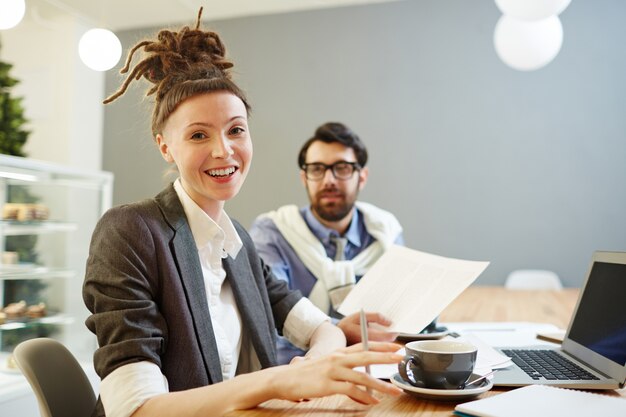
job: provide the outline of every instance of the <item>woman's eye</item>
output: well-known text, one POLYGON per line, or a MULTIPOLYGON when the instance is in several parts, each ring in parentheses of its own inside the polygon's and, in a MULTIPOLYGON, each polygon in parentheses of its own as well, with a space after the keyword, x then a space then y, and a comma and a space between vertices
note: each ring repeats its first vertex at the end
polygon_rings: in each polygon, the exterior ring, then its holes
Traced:
POLYGON ((230 133, 234 135, 238 135, 243 133, 246 131, 243 128, 239 127, 235 127, 231 129, 230 133))
POLYGON ((195 132, 191 137, 191 138, 196 140, 205 139, 207 137, 204 133, 200 132, 195 132))

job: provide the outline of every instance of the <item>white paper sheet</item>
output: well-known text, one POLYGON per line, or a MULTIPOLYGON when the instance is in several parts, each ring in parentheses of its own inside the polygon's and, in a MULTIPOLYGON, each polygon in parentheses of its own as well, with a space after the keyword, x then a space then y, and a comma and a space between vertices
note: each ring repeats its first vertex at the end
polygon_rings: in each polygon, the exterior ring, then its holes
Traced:
POLYGON ((513 363, 510 358, 500 353, 486 343, 479 337, 470 333, 453 340, 463 341, 473 345, 477 348, 477 356, 475 366, 475 374, 483 375, 494 369, 501 369, 509 366, 513 363))
POLYGON ((541 345, 555 346, 549 342, 537 339, 537 333, 542 332, 549 332, 559 330, 555 325, 546 323, 518 322, 473 322, 457 323, 451 322, 449 323, 438 323, 446 326, 451 330, 463 336, 474 334, 490 346, 497 347, 519 347, 541 345))
POLYGON ((578 390, 567 389, 541 385, 532 385, 519 388, 478 400, 459 404, 454 409, 466 415, 486 417, 517 417, 540 416, 560 416, 577 417, 600 416, 626 416, 626 401, 621 398, 578 390))
POLYGON ((393 321, 390 331, 406 333, 417 333, 427 325, 484 271, 489 263, 448 258, 394 245, 381 257, 359 281, 348 295, 338 310, 342 314, 347 315, 357 312, 362 308, 366 311, 380 312, 393 321))

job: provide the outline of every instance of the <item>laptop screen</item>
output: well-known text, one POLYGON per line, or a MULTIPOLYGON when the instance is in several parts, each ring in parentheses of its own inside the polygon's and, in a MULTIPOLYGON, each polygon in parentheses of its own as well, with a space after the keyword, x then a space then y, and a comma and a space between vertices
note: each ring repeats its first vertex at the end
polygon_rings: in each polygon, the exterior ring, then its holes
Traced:
POLYGON ((591 269, 590 275, 583 293, 575 316, 572 322, 568 337, 572 340, 621 366, 626 365, 626 315, 624 308, 626 297, 626 264, 601 262, 595 261, 591 269))

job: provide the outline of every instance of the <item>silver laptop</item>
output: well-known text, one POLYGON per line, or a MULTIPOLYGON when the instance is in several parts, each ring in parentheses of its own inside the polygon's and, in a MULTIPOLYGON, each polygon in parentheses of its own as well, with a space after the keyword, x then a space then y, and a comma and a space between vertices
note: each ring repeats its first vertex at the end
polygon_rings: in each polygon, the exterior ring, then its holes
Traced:
POLYGON ((535 346, 527 348, 497 348, 506 355, 512 357, 514 365, 497 371, 494 376, 494 385, 507 386, 519 386, 535 384, 572 388, 591 389, 615 389, 624 387, 626 380, 626 253, 614 252, 595 252, 574 312, 561 347, 552 349, 548 346, 535 346), (573 363, 562 366, 561 362, 573 363))

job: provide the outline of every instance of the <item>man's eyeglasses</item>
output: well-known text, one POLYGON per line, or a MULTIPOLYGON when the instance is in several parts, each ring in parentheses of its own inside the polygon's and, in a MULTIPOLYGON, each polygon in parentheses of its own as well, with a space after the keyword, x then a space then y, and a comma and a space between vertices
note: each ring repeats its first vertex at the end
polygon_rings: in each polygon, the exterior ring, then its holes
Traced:
POLYGON ((361 168, 358 163, 354 162, 339 161, 331 165, 320 163, 303 164, 301 168, 305 173, 307 179, 309 180, 318 181, 322 179, 329 168, 336 179, 345 180, 352 178, 355 171, 361 168))

